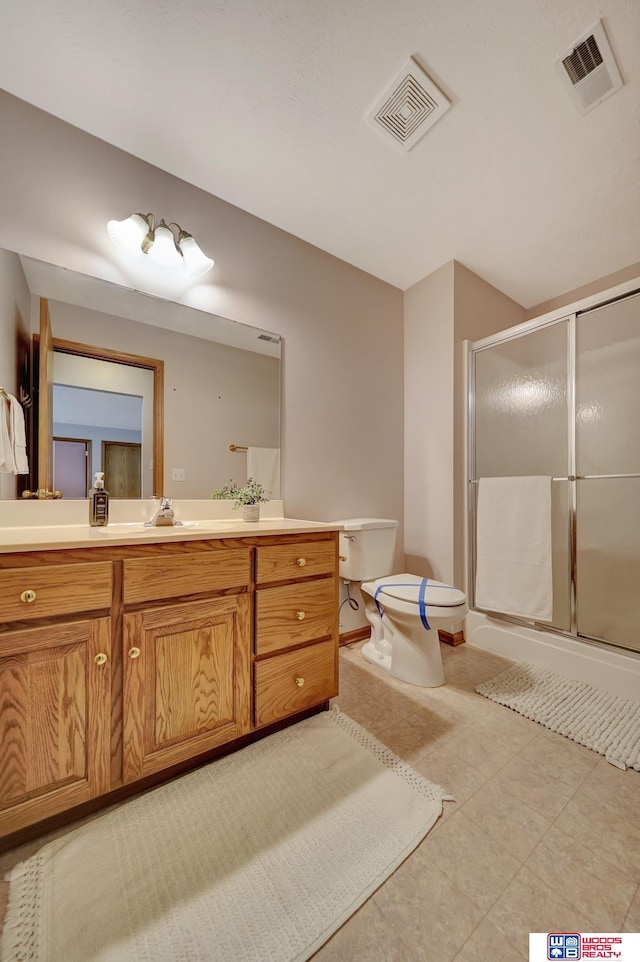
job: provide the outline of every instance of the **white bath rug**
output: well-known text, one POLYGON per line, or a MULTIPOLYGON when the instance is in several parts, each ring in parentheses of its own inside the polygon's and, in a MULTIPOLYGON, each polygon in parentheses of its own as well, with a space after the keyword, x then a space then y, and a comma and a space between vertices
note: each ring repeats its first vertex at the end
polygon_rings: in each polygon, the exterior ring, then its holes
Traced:
POLYGON ((414 849, 440 816, 445 792, 426 780, 345 715, 334 711, 321 713, 135 799, 52 842, 11 871, 8 909, 0 947, 2 962, 275 962, 302 962, 310 957, 414 849))
POLYGON ((586 683, 561 677, 546 669, 519 663, 492 679, 477 686, 475 690, 488 698, 513 710, 607 757, 614 762, 640 771, 640 704, 605 692, 586 683))

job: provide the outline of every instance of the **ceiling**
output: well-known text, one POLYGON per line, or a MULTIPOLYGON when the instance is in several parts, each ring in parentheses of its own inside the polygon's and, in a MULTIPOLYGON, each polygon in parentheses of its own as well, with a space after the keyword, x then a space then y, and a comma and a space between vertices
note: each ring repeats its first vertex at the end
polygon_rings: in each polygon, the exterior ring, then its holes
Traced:
POLYGON ((404 290, 454 257, 527 308, 640 260, 640 3, 633 0, 493 0, 489 3, 456 0, 134 0, 4 0, 0 8, 0 87, 31 103, 283 229, 404 290), (364 122, 364 115, 412 54, 452 102, 452 108, 405 154, 364 122), (554 67, 554 61, 601 18, 626 85, 585 116, 576 110, 554 67))

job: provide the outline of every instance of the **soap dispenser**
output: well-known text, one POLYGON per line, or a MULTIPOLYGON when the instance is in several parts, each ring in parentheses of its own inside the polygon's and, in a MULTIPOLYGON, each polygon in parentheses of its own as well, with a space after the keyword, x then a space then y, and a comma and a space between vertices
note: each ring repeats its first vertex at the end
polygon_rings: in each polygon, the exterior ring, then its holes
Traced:
POLYGON ((104 486, 104 472, 96 472, 93 486, 89 492, 89 516, 90 526, 106 526, 108 523, 109 507, 109 495, 104 486))

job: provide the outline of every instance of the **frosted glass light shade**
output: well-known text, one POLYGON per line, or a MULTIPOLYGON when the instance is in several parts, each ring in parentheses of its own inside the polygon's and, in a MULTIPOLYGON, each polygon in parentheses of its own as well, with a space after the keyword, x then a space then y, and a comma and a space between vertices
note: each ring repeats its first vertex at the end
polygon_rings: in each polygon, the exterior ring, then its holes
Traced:
POLYGON ((210 270, 214 265, 214 261, 206 256, 192 236, 182 230, 179 240, 179 247, 183 254, 185 270, 191 276, 199 276, 204 274, 210 270))
POLYGON ((149 223, 142 214, 134 214, 122 221, 110 220, 106 226, 110 237, 117 246, 131 257, 142 257, 142 243, 149 229, 149 223))
POLYGON ((153 243, 146 254, 150 260, 162 266, 177 268, 183 267, 183 259, 181 254, 177 249, 173 233, 170 228, 162 223, 155 230, 153 243))

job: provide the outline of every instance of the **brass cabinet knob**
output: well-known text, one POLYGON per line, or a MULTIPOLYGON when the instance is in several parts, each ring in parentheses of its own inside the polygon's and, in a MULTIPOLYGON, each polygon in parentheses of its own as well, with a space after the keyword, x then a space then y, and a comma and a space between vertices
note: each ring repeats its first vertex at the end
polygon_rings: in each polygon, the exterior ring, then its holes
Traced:
POLYGON ((95 664, 99 666, 104 665, 107 661, 107 654, 100 652, 94 658, 95 664))
POLYGON ((139 657, 141 653, 141 648, 133 646, 135 647, 130 648, 128 652, 128 657, 131 659, 135 659, 139 657))
POLYGON ((35 591, 31 590, 24 590, 20 596, 20 600, 25 603, 31 603, 35 601, 37 596, 35 591))
POLYGON ((305 683, 305 679, 304 678, 299 676, 300 677, 296 677, 295 682, 298 687, 302 687, 305 683))
POLYGON ((303 557, 301 557, 296 559, 296 565, 300 567, 304 567, 306 564, 306 559, 303 557))
POLYGON ((297 610, 299 611, 296 611, 296 619, 299 621, 303 621, 305 618, 305 612, 301 610, 297 610))

